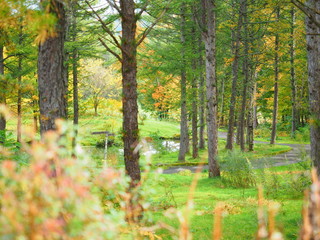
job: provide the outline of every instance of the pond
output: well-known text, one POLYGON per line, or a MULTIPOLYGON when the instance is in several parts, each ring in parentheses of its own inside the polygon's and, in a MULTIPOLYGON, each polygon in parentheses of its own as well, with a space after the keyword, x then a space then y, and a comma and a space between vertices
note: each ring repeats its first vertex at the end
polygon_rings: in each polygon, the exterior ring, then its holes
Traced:
MULTIPOLYGON (((141 147, 140 154, 144 156, 158 154, 156 153, 165 152, 175 152, 179 150, 180 142, 177 140, 158 140, 156 141, 148 142, 146 143, 141 147)), ((107 155, 108 161, 109 166, 110 164, 114 166, 119 165, 123 165, 123 150, 121 147, 120 149, 116 147, 108 147, 108 151, 107 155)), ((95 160, 98 166, 101 166, 101 160, 105 159, 104 158, 104 148, 99 148, 91 146, 84 146, 83 148, 88 155, 89 155, 91 159, 95 160)))

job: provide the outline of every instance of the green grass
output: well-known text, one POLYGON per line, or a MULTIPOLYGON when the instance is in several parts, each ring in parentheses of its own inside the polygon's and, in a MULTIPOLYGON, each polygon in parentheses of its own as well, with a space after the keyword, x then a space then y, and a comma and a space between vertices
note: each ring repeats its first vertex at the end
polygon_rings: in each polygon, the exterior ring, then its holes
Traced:
POLYGON ((140 131, 142 137, 152 136, 152 135, 156 134, 160 137, 170 139, 179 136, 180 132, 179 124, 176 122, 170 122, 162 120, 163 121, 155 120, 145 120, 143 125, 139 125, 140 131))
MULTIPOLYGON (((242 239, 254 239, 258 225, 257 218, 257 192, 256 188, 241 189, 231 188, 224 185, 219 178, 212 179, 208 179, 206 174, 202 174, 198 182, 196 190, 193 197, 194 205, 194 210, 191 219, 190 232, 191 230, 194 239, 211 239, 213 220, 213 211, 217 203, 223 202, 225 211, 223 222, 223 232, 224 240, 242 239)), ((178 205, 178 210, 182 210, 186 205, 190 185, 194 176, 181 176, 177 174, 172 175, 161 175, 158 182, 154 182, 148 186, 153 187, 157 193, 151 198, 155 206, 160 202, 168 201, 167 205, 178 205), (165 193, 171 191, 174 198, 170 200, 165 193)), ((276 219, 278 228, 283 231, 286 239, 296 239, 301 219, 302 193, 300 199, 292 199, 288 198, 275 200, 270 198, 265 202, 278 202, 281 206, 279 213, 276 219)), ((177 218, 171 219, 163 216, 164 210, 156 210, 154 214, 155 221, 161 221, 173 226, 177 229, 179 228, 179 222, 177 218)), ((170 233, 165 230, 161 230, 156 233, 164 239, 173 239, 170 233)))

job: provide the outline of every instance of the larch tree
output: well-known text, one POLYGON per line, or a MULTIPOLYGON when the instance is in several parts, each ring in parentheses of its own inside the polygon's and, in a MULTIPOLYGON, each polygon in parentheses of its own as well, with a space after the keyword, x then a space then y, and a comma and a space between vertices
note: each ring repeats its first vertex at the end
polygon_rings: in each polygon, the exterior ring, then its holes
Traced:
POLYGON ((198 21, 204 43, 205 47, 206 65, 206 90, 207 112, 207 126, 208 148, 208 155, 209 177, 220 176, 220 170, 218 162, 218 153, 217 149, 218 141, 218 100, 217 86, 216 67, 216 15, 215 11, 216 11, 215 0, 201 0, 201 4, 202 16, 198 21))
POLYGON ((180 143, 178 160, 182 162, 186 161, 185 160, 185 156, 188 151, 189 147, 189 142, 188 123, 187 100, 187 87, 186 89, 187 84, 186 61, 186 15, 186 5, 183 1, 181 4, 181 25, 180 29, 181 39, 181 60, 182 58, 181 67, 181 80, 180 84, 181 92, 181 102, 180 106, 181 110, 180 119, 180 143))
POLYGON ((48 10, 48 13, 53 15, 56 18, 56 22, 53 34, 46 36, 45 40, 39 43, 38 64, 38 87, 39 95, 40 117, 40 131, 43 133, 49 130, 55 129, 55 120, 59 118, 66 118, 67 114, 67 100, 66 96, 67 88, 64 77, 64 52, 65 30, 66 18, 64 5, 61 1, 55 0, 41 1, 41 3, 43 8, 48 10))
POLYGON ((139 143, 138 112, 137 95, 137 48, 142 43, 149 33, 166 11, 166 7, 160 10, 160 12, 154 21, 147 26, 141 33, 138 33, 137 28, 137 22, 146 11, 151 1, 136 2, 133 0, 123 0, 117 1, 111 0, 107 0, 107 2, 114 12, 119 16, 121 23, 121 36, 117 35, 110 25, 114 21, 105 21, 100 13, 99 9, 96 9, 89 0, 85 0, 91 14, 100 24, 104 33, 99 35, 98 39, 108 52, 114 55, 121 62, 122 84, 123 126, 124 157, 126 173, 132 178, 132 187, 140 181, 141 177, 139 162, 139 152, 137 148, 139 143), (115 46, 121 53, 114 49, 115 46))
POLYGON ((307 42, 308 76, 309 95, 310 113, 311 117, 310 122, 310 135, 311 155, 311 159, 313 163, 317 170, 317 173, 320 177, 320 1, 316 0, 308 0, 305 5, 302 2, 293 0, 292 2, 306 14, 306 36, 307 42))
MULTIPOLYGON (((274 96, 273 109, 272 128, 270 144, 275 144, 276 138, 277 125, 278 109, 278 98, 279 90, 278 92, 279 76, 279 34, 275 33, 274 53, 274 96)), ((276 21, 279 21, 280 15, 280 8, 276 6, 276 21)))
MULTIPOLYGON (((231 95, 229 109, 229 114, 228 129, 227 136, 226 149, 233 150, 234 132, 235 113, 236 101, 237 90, 238 76, 239 61, 240 49, 240 42, 242 23, 242 13, 239 8, 238 15, 238 20, 235 28, 232 32, 232 39, 233 37, 232 46, 234 56, 232 64, 232 80, 231 95)), ((233 3, 233 9, 237 9, 235 5, 236 5, 234 1, 233 3)))

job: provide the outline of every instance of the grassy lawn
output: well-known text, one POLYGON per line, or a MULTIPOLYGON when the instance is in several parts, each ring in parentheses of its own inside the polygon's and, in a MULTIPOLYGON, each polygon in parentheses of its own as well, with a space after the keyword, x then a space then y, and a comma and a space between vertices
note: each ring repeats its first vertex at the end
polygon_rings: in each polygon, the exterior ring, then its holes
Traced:
MULTIPOLYGON (((254 239, 258 227, 257 216, 258 203, 257 200, 257 190, 255 187, 247 188, 234 188, 223 182, 220 178, 212 179, 208 179, 206 174, 202 173, 200 177, 193 197, 194 205, 193 213, 190 222, 190 230, 194 239, 212 239, 213 217, 213 211, 217 203, 221 203, 224 210, 223 227, 223 240, 244 239, 254 239)), ((188 197, 189 187, 195 175, 183 176, 179 174, 173 174, 171 175, 160 175, 157 181, 152 183, 147 187, 152 187, 156 190, 156 194, 151 197, 154 206, 158 208, 162 206, 165 209, 170 206, 176 206, 181 211, 185 208, 188 197)), ((279 230, 284 233, 285 239, 297 239, 297 235, 299 231, 299 226, 301 219, 301 213, 303 193, 295 194, 288 193, 277 197, 269 196, 265 196, 264 204, 266 209, 273 204, 278 203, 280 206, 279 212, 276 218, 276 225, 279 230)), ((163 217, 164 210, 158 209, 154 212, 155 221, 164 222, 178 229, 180 225, 177 218, 163 217)), ((165 230, 160 230, 156 233, 164 239, 173 239, 171 234, 165 230)), ((288 180, 294 178, 293 174, 288 174, 284 177, 288 180)), ((271 186, 266 186, 266 191, 270 190, 271 186)), ((271 171, 279 171, 276 168, 271 171)))

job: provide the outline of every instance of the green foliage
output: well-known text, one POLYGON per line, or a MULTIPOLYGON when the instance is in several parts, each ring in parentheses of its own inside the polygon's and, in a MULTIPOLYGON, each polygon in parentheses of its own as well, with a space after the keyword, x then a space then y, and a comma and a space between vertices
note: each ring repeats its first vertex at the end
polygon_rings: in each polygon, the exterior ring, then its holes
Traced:
POLYGON ((239 188, 246 188, 251 187, 256 185, 256 176, 253 170, 249 160, 240 152, 238 151, 229 151, 227 155, 222 159, 218 162, 221 164, 222 174, 221 178, 223 183, 224 183, 229 186, 239 188))

